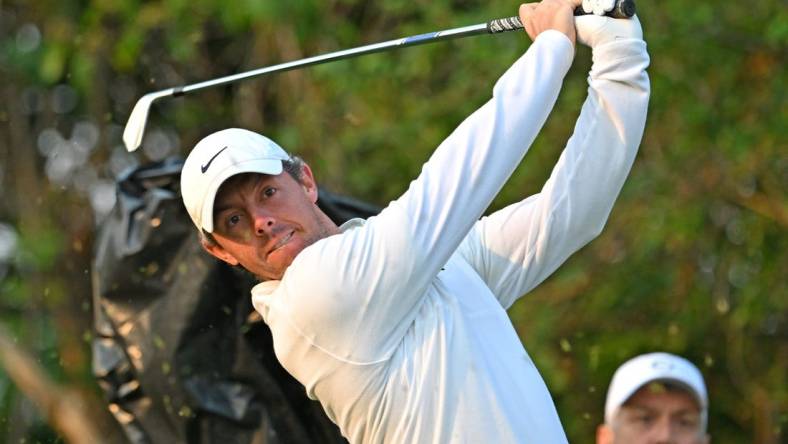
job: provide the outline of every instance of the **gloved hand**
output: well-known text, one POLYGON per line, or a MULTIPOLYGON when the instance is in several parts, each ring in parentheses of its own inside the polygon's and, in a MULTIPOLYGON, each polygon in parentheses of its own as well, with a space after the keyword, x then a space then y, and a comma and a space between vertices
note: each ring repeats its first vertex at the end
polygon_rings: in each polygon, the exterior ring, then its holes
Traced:
MULTIPOLYGON (((642 29, 639 21, 636 15, 628 19, 616 19, 604 16, 593 15, 575 16, 575 25, 577 41, 592 48, 617 40, 626 39, 642 39, 642 29)), ((598 0, 601 2, 607 1, 605 0, 598 0)))
POLYGON ((589 14, 593 12, 593 14, 601 16, 610 11, 615 7, 616 0, 582 0, 582 6, 585 13, 589 14))

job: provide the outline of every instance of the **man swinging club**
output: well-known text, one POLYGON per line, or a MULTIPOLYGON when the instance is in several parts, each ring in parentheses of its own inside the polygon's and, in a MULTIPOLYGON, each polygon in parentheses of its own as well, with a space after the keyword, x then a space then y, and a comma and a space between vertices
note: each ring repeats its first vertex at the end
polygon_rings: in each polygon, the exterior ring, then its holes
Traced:
POLYGON ((203 237, 204 249, 225 262, 243 267, 263 281, 252 290, 253 303, 272 331, 276 356, 353 443, 567 442, 548 390, 504 311, 554 271, 567 257, 600 233, 634 159, 643 132, 649 95, 648 58, 638 19, 620 20, 596 16, 572 17, 579 0, 546 0, 520 6, 519 14, 534 44, 496 83, 489 101, 472 114, 439 146, 405 193, 373 218, 351 221, 337 228, 315 205, 318 191, 310 168, 263 136, 240 129, 221 130, 200 141, 186 160, 181 177, 184 204, 203 237), (549 114, 573 59, 575 38, 594 49, 587 96, 573 134, 544 188, 536 195, 479 219, 525 154, 549 114))

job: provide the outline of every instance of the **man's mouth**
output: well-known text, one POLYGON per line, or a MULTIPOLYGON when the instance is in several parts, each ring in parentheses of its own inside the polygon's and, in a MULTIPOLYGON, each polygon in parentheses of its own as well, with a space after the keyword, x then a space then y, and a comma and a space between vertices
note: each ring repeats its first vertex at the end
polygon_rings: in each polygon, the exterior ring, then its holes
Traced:
POLYGON ((279 239, 274 245, 268 253, 269 255, 289 242, 293 236, 294 232, 295 231, 290 231, 289 233, 279 239))

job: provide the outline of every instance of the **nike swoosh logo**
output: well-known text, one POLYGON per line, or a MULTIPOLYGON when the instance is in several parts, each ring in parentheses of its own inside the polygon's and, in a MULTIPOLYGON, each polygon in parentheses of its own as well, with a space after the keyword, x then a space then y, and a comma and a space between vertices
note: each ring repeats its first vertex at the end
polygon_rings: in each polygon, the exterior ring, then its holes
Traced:
POLYGON ((228 148, 228 146, 226 146, 223 148, 214 155, 206 164, 201 166, 201 171, 203 174, 207 171, 211 164, 218 155, 228 148))

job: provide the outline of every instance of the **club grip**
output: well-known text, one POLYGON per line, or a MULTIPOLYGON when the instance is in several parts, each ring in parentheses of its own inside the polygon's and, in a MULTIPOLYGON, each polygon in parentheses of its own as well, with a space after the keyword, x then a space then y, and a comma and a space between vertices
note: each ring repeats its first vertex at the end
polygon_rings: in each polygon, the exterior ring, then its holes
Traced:
POLYGON ((512 16, 512 17, 496 19, 490 21, 487 25, 487 29, 490 34, 511 31, 516 30, 523 29, 523 24, 518 16, 512 16))
MULTIPOLYGON (((517 15, 512 17, 491 20, 487 25, 487 31, 491 34, 523 29, 522 22, 517 15)), ((613 9, 604 15, 614 18, 630 18, 636 13, 635 0, 618 0, 613 9)), ((582 6, 578 6, 574 11, 575 16, 592 14, 584 12, 582 6)))

